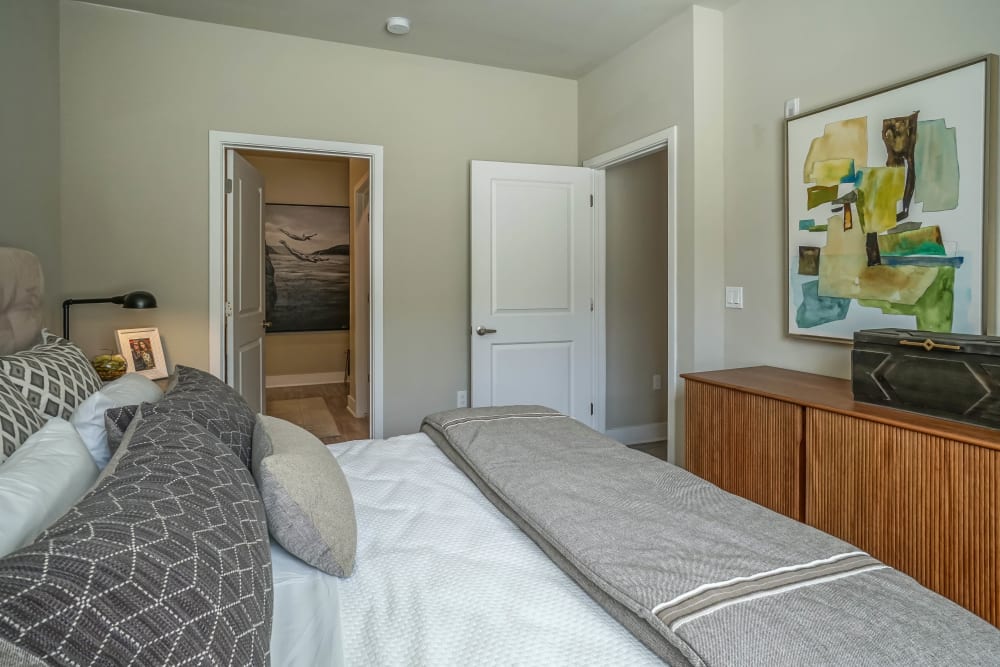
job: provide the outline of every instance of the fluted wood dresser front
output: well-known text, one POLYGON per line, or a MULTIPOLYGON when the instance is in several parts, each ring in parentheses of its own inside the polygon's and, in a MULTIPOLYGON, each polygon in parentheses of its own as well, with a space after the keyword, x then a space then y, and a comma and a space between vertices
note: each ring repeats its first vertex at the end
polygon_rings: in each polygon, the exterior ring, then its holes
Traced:
POLYGON ((993 623, 1000 626, 1000 431, 852 401, 850 381, 764 366, 711 372, 685 374, 686 456, 688 470, 731 492, 844 539, 993 623))

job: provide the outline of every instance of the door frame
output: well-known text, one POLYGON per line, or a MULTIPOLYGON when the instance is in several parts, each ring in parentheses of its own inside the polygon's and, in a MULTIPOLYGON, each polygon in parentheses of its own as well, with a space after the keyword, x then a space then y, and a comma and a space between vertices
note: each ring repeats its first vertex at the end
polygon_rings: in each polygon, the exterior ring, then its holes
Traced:
POLYGON ((212 130, 209 134, 209 371, 228 382, 224 361, 226 353, 225 320, 225 268, 231 254, 225 239, 225 150, 230 149, 248 149, 297 154, 316 154, 369 159, 370 169, 370 281, 369 367, 371 378, 369 385, 369 413, 370 437, 378 439, 383 438, 383 370, 383 146, 212 130))
POLYGON ((583 166, 594 170, 595 215, 595 313, 594 324, 595 384, 594 388, 595 406, 595 429, 602 432, 606 431, 606 253, 607 214, 606 209, 606 170, 661 150, 666 150, 667 156, 667 258, 667 369, 665 384, 667 407, 667 426, 668 460, 675 463, 677 447, 675 430, 676 418, 676 398, 679 381, 677 357, 677 314, 678 310, 677 253, 678 214, 677 209, 677 145, 678 127, 672 126, 665 129, 584 161, 583 166))

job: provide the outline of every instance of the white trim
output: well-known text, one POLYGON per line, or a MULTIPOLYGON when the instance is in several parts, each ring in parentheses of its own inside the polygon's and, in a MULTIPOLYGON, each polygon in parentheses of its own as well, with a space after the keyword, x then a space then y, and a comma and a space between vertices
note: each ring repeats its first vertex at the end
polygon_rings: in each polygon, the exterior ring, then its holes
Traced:
POLYGON ((603 169, 640 158, 664 148, 669 144, 676 140, 677 130, 676 126, 671 127, 660 131, 584 161, 582 166, 594 169, 603 169))
POLYGON ((209 136, 209 371, 220 377, 224 377, 225 342, 224 337, 225 253, 224 230, 225 208, 225 150, 229 148, 250 148, 280 152, 326 154, 370 159, 370 288, 371 292, 370 315, 370 429, 372 438, 382 438, 384 417, 383 374, 383 175, 384 163, 382 146, 374 145, 218 131, 212 130, 209 136))
POLYGON ((596 258, 597 285, 595 293, 596 338, 594 347, 596 375, 601 377, 595 389, 595 422, 597 430, 603 430, 606 410, 606 213, 605 171, 609 168, 645 156, 662 149, 667 150, 667 192, 668 204, 667 237, 667 369, 666 380, 668 460, 673 463, 676 459, 676 400, 679 381, 677 352, 678 302, 677 254, 678 248, 678 172, 677 125, 666 129, 584 161, 582 165, 595 170, 596 258))
POLYGON ((608 429, 604 432, 607 436, 626 445, 634 445, 669 440, 668 435, 669 431, 667 422, 659 422, 657 423, 645 424, 608 429))
POLYGON ((266 388, 303 386, 336 383, 345 383, 345 371, 330 372, 278 375, 270 375, 266 376, 266 388))

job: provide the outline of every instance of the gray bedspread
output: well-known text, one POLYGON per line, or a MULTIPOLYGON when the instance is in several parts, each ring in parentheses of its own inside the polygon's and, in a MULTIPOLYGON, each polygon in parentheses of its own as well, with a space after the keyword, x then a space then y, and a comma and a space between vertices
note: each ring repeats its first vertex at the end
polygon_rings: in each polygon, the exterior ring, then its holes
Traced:
POLYGON ((554 561, 643 642, 669 663, 680 665, 984 665, 1000 663, 1000 630, 843 541, 728 493, 679 468, 626 447, 568 417, 537 405, 453 410, 428 416, 422 428, 507 516, 517 523, 554 561))

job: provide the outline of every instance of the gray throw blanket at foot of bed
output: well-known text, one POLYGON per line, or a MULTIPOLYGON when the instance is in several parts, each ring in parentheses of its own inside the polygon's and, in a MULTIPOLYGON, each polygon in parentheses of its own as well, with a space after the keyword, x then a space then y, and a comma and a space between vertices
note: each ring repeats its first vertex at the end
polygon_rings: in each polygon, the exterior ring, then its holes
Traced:
POLYGON ((679 468, 623 446, 568 417, 537 405, 454 410, 427 416, 422 428, 489 498, 610 613, 662 658, 675 665, 835 665, 996 664, 1000 651, 1000 630, 845 542, 728 493, 679 468))

